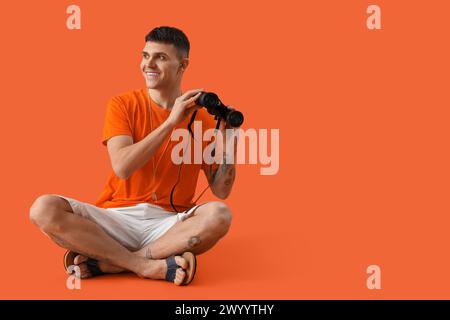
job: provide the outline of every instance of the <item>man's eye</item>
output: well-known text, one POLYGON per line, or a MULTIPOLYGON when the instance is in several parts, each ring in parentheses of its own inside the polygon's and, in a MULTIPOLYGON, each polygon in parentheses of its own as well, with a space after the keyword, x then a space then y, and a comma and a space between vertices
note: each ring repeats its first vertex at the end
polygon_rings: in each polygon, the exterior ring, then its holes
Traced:
POLYGON ((161 61, 162 60, 165 60, 167 58, 164 56, 160 56, 161 61))

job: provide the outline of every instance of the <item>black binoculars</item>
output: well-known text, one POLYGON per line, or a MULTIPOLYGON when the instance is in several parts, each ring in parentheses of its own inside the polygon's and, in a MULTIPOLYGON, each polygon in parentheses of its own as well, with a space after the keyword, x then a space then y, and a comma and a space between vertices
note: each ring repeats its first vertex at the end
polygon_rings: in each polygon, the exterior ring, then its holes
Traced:
POLYGON ((244 117, 242 113, 234 109, 228 107, 224 105, 216 94, 211 92, 202 92, 198 99, 196 101, 197 105, 205 107, 210 114, 215 116, 218 119, 222 119, 228 124, 232 127, 237 128, 241 126, 244 120, 244 117))

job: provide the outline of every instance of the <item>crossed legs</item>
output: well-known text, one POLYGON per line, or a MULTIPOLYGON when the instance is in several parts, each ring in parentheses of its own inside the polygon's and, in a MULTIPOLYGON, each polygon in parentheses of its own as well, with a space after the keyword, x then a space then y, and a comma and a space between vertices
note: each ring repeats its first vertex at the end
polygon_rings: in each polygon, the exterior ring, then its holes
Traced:
MULTIPOLYGON (((178 255, 186 251, 190 251, 196 254, 200 254, 210 249, 227 233, 231 223, 231 213, 227 206, 220 202, 208 202, 198 207, 193 216, 176 224, 161 237, 138 251, 133 252, 123 246, 104 232, 102 228, 94 222, 73 213, 72 208, 67 200, 55 195, 44 195, 37 198, 30 209, 30 219, 35 224, 57 244, 62 247, 80 253, 74 262, 80 266, 82 277, 90 277, 85 262, 88 257, 98 260, 100 269, 104 272, 109 272, 113 273, 125 271, 131 271, 141 277, 155 279, 164 279, 167 269, 164 259, 172 255, 178 255)), ((183 268, 176 271, 175 284, 181 284, 185 276, 183 269, 187 269, 187 261, 180 256, 175 256, 176 263, 183 268)))

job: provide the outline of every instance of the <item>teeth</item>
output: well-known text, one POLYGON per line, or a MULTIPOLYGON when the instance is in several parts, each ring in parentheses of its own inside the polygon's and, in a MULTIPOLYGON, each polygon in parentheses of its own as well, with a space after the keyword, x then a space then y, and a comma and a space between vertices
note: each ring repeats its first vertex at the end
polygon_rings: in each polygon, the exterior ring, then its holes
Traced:
POLYGON ((159 74, 157 73, 153 73, 147 72, 146 74, 149 76, 155 76, 159 74))

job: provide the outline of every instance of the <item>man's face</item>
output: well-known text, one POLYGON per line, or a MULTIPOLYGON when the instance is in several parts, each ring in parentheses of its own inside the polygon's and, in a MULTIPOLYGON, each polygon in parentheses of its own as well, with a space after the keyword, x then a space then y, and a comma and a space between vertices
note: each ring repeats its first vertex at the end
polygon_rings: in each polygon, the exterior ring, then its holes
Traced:
POLYGON ((181 61, 177 49, 171 44, 167 44, 147 41, 142 53, 141 69, 146 82, 147 88, 152 89, 169 89, 174 87, 181 81, 181 77, 187 64, 187 58, 182 58, 181 61))

